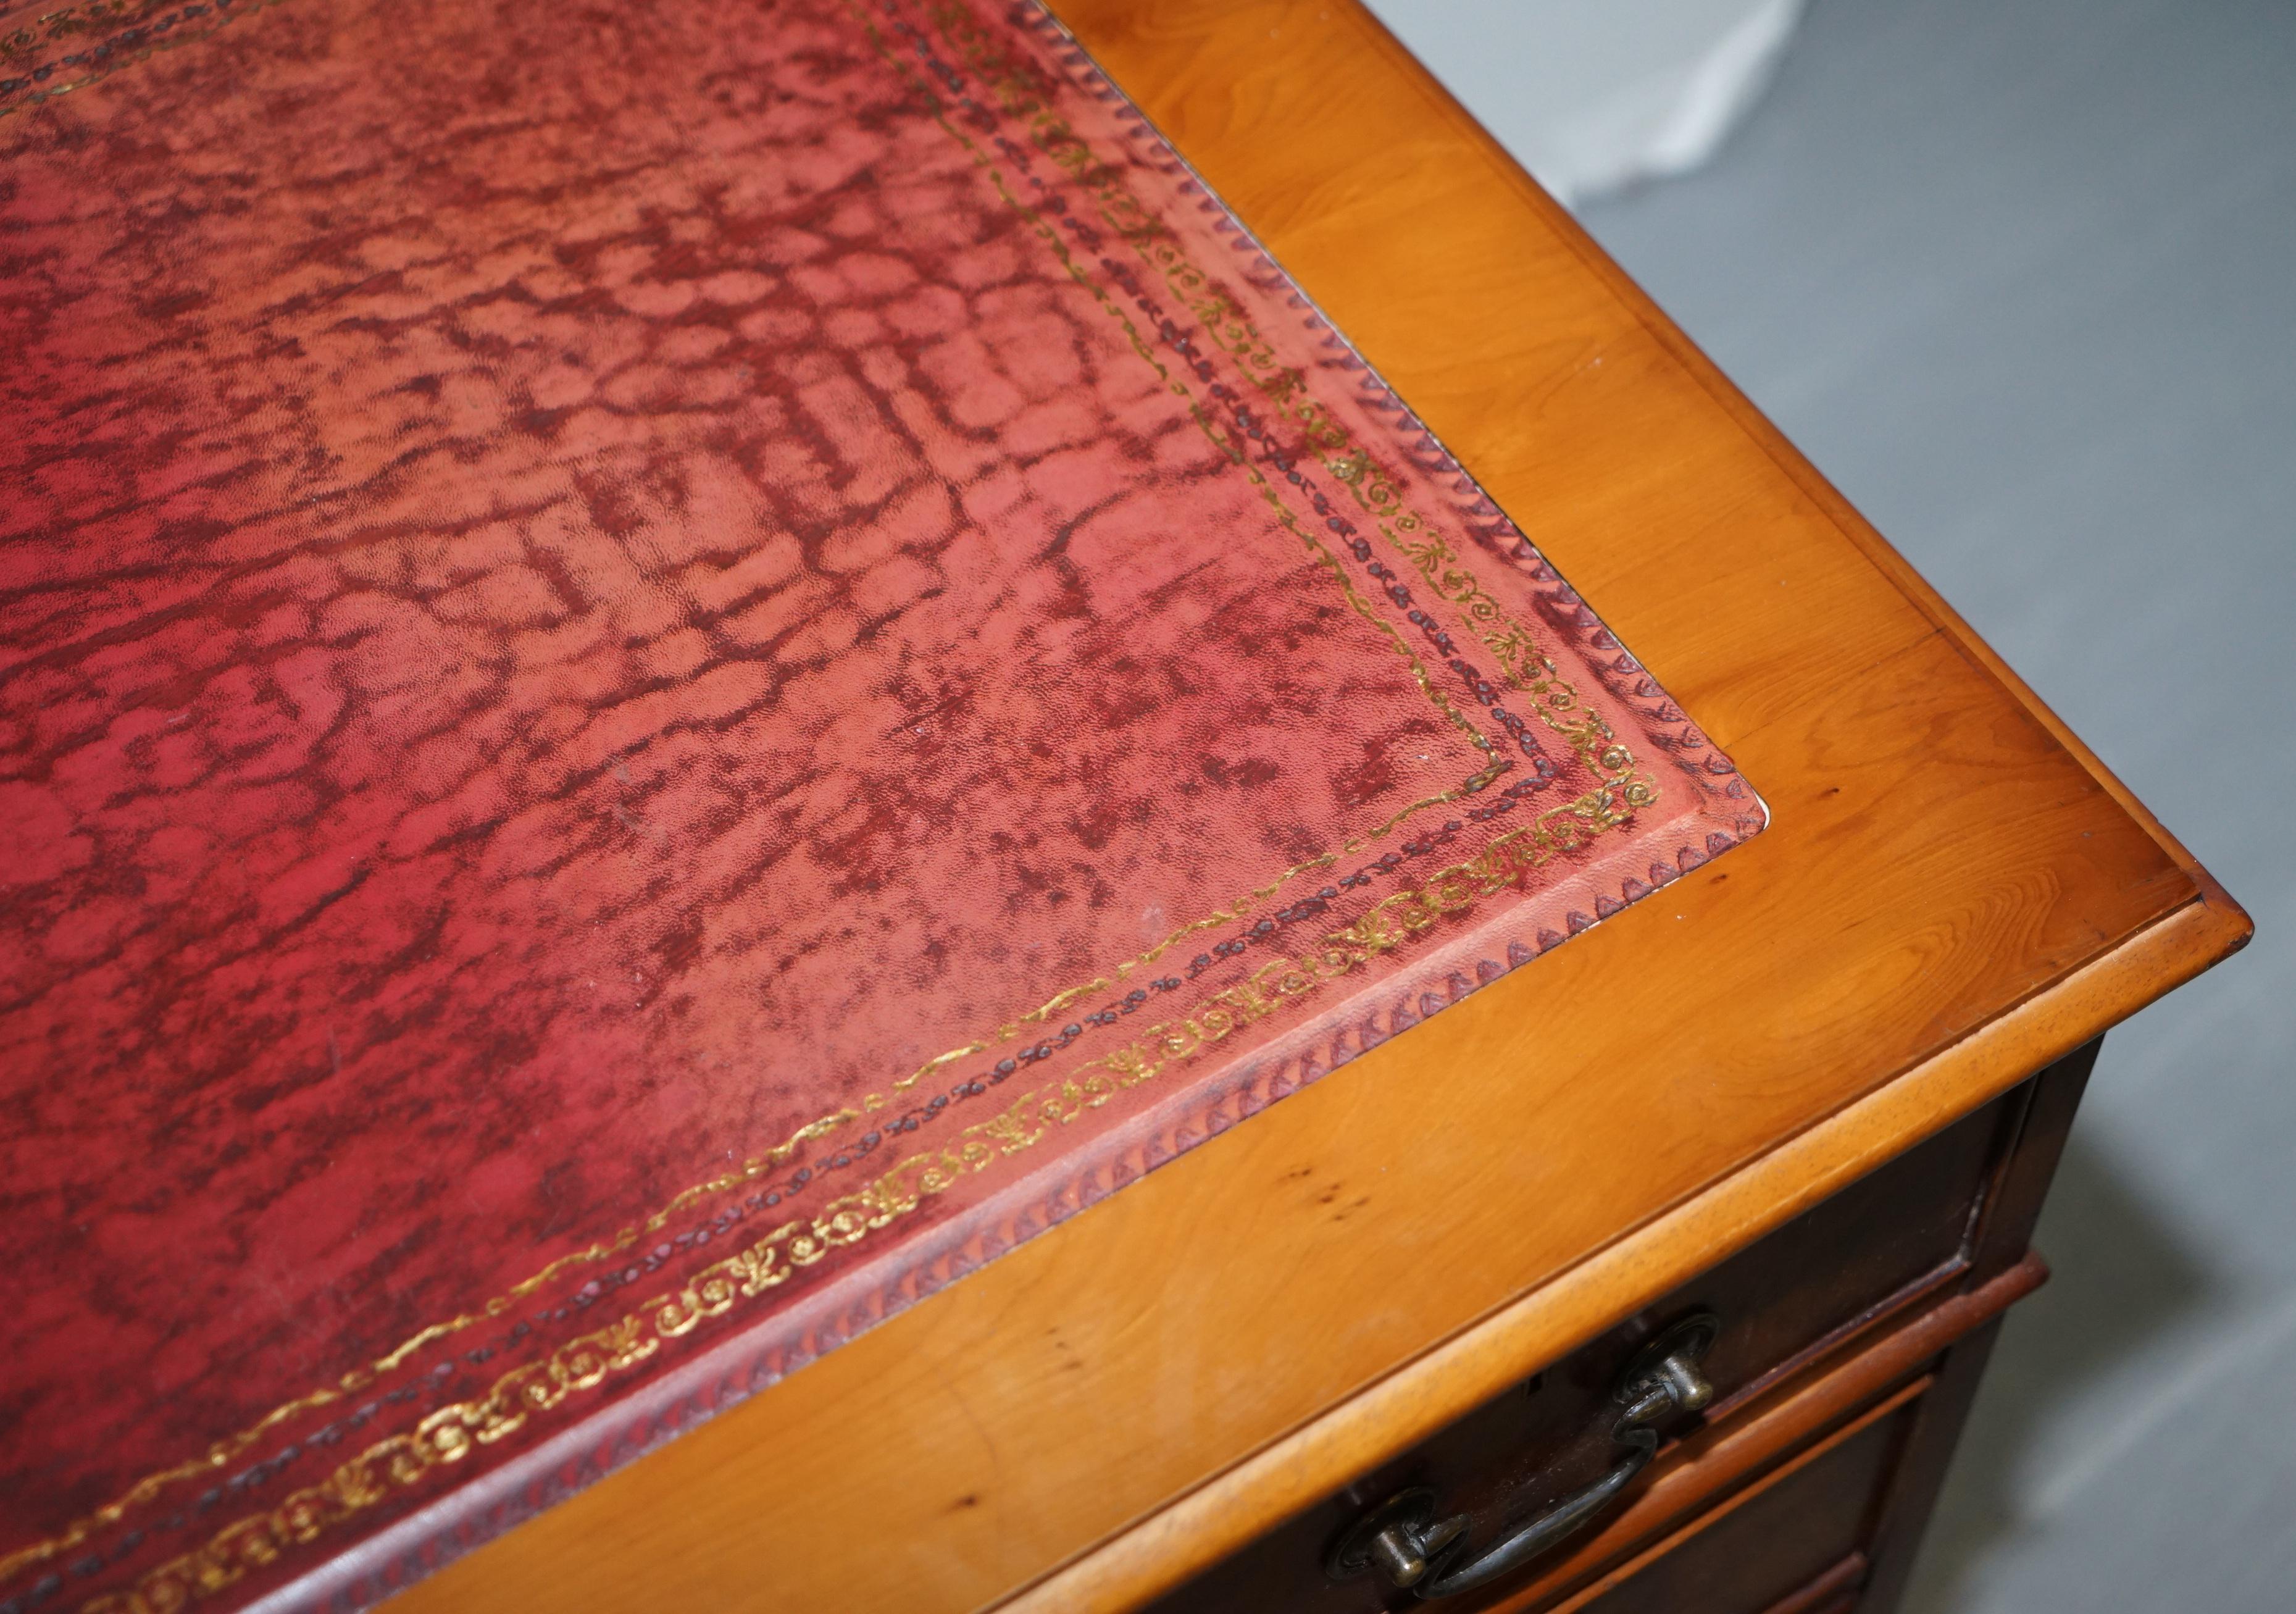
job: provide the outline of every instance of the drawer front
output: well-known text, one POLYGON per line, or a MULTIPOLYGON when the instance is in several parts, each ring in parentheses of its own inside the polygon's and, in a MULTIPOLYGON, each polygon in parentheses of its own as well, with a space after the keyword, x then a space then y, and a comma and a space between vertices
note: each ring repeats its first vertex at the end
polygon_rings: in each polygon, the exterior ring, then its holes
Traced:
MULTIPOLYGON (((1335 1581, 1324 1567, 1332 1547, 1374 1508, 1407 1488, 1429 1489, 1440 1513, 1469 1517, 1471 1552, 1605 1475, 1626 1451, 1611 1434, 1621 1413, 1613 1393, 1623 1372, 1652 1340, 1689 1314, 1710 1310, 1719 1325, 1701 1366, 1715 1394, 1704 1417, 1714 1422, 1778 1380, 1954 1279, 1964 1267, 1972 1215, 2010 1143, 2024 1096, 2021 1089, 1967 1118, 1871 1174, 1505 1395, 1497 1397, 1156 1602, 1155 1614, 1371 1613, 1420 1605, 1373 1572, 1335 1581)), ((1504 1581, 1491 1590, 1443 1603, 1464 1611, 1493 1604, 1507 1589, 1504 1581)), ((1685 1427, 1679 1418, 1662 1426, 1671 1434, 1685 1427)))
MULTIPOLYGON (((1756 1487, 1708 1511, 1585 1596, 1549 1608, 1553 1614, 1822 1614, 1852 1605, 1863 1577, 1864 1556, 1897 1456, 1915 1415, 1915 1405, 1904 1405, 1863 1421, 1782 1468, 1756 1487)), ((1516 1614, 1503 1607, 1491 1614, 1516 1614)))

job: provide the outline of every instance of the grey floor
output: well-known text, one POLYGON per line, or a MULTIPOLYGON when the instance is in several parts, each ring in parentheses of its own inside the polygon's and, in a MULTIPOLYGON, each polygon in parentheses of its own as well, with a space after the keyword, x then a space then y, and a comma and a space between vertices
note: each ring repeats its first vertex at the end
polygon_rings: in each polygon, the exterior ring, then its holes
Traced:
POLYGON ((1584 209, 1592 231, 2226 883, 2259 922, 2251 949, 2112 1036, 2039 1235, 2057 1277, 2009 1322, 1908 1604, 1915 1614, 2179 1610, 2241 1614, 2296 1611, 2296 4, 2269 0, 1817 0, 1771 94, 1710 168, 1584 209))

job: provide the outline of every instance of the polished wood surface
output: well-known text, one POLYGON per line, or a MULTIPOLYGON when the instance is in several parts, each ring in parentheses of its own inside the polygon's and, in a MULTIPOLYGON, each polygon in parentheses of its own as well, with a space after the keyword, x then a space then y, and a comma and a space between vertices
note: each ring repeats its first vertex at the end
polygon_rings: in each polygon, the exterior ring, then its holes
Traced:
POLYGON ((2005 1319, 1997 1315, 1956 1344, 1922 1402, 1900 1455, 1874 1542, 1868 1543, 1868 1564, 1862 1602, 1869 1614, 1895 1614, 1905 1594, 1923 1538, 2005 1319))
MULTIPOLYGON (((1440 1432, 1262 1536, 1238 1554, 1158 1600, 1149 1614, 1259 1614, 1292 1607, 1333 1614, 1375 1614, 1394 1600, 1374 1576, 1329 1585, 1323 1568, 1327 1550, 1372 1504, 1411 1487, 1431 1489, 1443 1513, 1469 1517, 1471 1551, 1496 1543, 1534 1507, 1597 1480, 1619 1458, 1614 1389, 1629 1364, 1659 1331, 1698 1310, 1713 1313, 1718 1327, 1698 1367, 1713 1397, 1696 1421, 1675 1418, 1660 1426, 1672 1439, 1612 1516, 1511 1585, 1527 1596, 1569 1590, 1796 1442, 1972 1325, 1981 1314, 1936 1304, 1970 1286, 1972 1210, 1997 1183, 2021 1134, 2027 1090, 2021 1088, 1948 1127, 1539 1372, 1535 1384, 1516 1383, 1440 1432), (1856 1352, 1859 1360, 1818 1388, 1808 1382, 1856 1352), (1886 1337, 1890 1348, 1873 1356, 1867 1348, 1886 1337)), ((1987 1306, 2005 1306, 2038 1278, 2033 1273, 1987 1293, 1987 1306)), ((1445 1604, 1472 1614, 1488 1600, 1467 1594, 1445 1604)))
MULTIPOLYGON (((1587 1591, 1562 1602, 1540 1606, 1541 1614, 1774 1614, 1782 1603, 1790 1610, 1812 1583, 1835 1579, 1866 1538, 1927 1383, 1910 1387, 1802 1452, 1753 1486, 1709 1511, 1587 1591)), ((1529 1614, 1527 1602, 1495 1607, 1489 1614, 1529 1614)))
POLYGON ((1758 840, 455 1565, 406 1595, 398 1610, 833 1607, 845 1610, 1123 1609, 1160 1593, 2060 1056, 2240 945, 2241 911, 1359 8, 1345 0, 1066 0, 1062 17, 1762 791, 1775 819, 1758 840))
POLYGON ((1699 1367, 1714 1397, 1695 1423, 1673 1422, 1671 1440, 1612 1514, 1496 1590, 1446 1599, 1462 1613, 1539 1609, 1603 1576, 1744 1479, 1950 1348, 1949 1393, 1923 1405, 1913 1456, 1892 1483, 1878 1558, 1890 1582, 1918 1538, 1976 1380, 1963 1360, 1983 1351, 1958 1343, 2038 1283, 2044 1268, 2030 1250, 2034 1222, 2098 1046, 2092 1043, 1993 1102, 1939 1132, 1550 1366, 1259 1537, 1239 1553, 1155 1602, 1149 1614, 1261 1614, 1276 1608, 1365 1614, 1395 1602, 1372 1576, 1332 1585, 1324 1579, 1325 1552, 1374 1503, 1412 1487, 1432 1491, 1440 1513, 1467 1516, 1470 1543, 1489 1546, 1535 1508, 1594 1480, 1617 1459, 1612 1389, 1633 1356, 1660 1330, 1693 1311, 1711 1310, 1720 1325, 1699 1367))
MULTIPOLYGON (((1666 1538, 1780 1462, 1886 1398, 1895 1405, 1933 1382, 1930 1369, 1945 1352, 1959 1353, 1964 1340, 1988 1334, 1997 1318, 2046 1280, 2046 1266, 2034 1257, 1979 1286, 1898 1323, 1842 1360, 1778 1389, 1742 1412, 1701 1425, 1653 1464, 1652 1477, 1636 1487, 1611 1512, 1524 1576, 1500 1583, 1494 1592, 1447 1602, 1462 1614, 1528 1614, 1550 1608, 1560 1599, 1619 1581, 1666 1538)), ((1225 1572, 1177 1589, 1154 1614, 1230 1614, 1317 1607, 1332 1588, 1319 1585, 1321 1552, 1312 1545, 1298 1554, 1311 1574, 1300 1578, 1313 1594, 1304 1599, 1295 1586, 1288 1596, 1238 1596, 1225 1572)), ((1371 1486, 1360 1494, 1373 1503, 1387 1494, 1385 1486, 1371 1486)))

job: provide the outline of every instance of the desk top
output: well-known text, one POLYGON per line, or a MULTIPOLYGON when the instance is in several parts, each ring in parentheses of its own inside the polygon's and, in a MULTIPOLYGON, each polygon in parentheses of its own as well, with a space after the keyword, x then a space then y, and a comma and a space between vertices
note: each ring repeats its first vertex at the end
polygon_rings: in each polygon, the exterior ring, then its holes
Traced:
POLYGON ((711 1603, 772 1563, 778 1588, 853 1609, 1116 1609, 1176 1581, 1612 1322, 2236 948, 2249 930, 2239 907, 1362 9, 1343 0, 1062 0, 1061 18, 1479 479, 1763 791, 1772 826, 1712 870, 1558 951, 702 1430, 464 1561, 405 1600, 408 1614, 533 1588, 579 1609, 711 1603))
MULTIPOLYGON (((2097 1031, 2239 944, 2246 922, 2219 889, 1358 9, 1343 3, 1075 3, 1062 18, 1352 341, 1762 791, 1776 817, 1768 832, 883 1325, 509 1535, 409 1594, 405 1606, 709 1607, 758 1586, 844 1608, 1096 1607, 1133 1601, 1497 1389, 1522 1362, 1559 1351, 2097 1031)), ((329 1588, 369 1596, 441 1556, 556 1498, 542 1483, 422 1547, 406 1536, 336 1564, 329 1588)), ((622 1454, 575 1446, 559 1454, 578 1478, 622 1454)))
MULTIPOLYGON (((25 1208, 0 1293, 16 1331, 0 1580, 62 1582, 86 1610, 243 1604, 360 1547, 382 1555, 587 1477, 562 1451, 628 1453, 719 1411, 1727 853, 1762 828, 1760 801, 1688 717, 1043 12, 824 0, 733 18, 700 0, 521 37, 521 12, 325 0, 109 68, 69 102, 19 81, 6 202, 25 337, 10 444, 11 801, 26 832, 5 858, 22 993, 0 1016, 23 1123, 0 1146, 25 1208)), ((102 20, 113 42, 158 24, 132 10, 102 20)))

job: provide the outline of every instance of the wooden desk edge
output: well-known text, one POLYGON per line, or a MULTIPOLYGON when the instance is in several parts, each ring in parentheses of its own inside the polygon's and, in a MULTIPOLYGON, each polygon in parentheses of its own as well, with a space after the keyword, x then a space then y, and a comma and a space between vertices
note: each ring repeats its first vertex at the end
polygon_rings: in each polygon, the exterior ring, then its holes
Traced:
POLYGON ((1685 1282, 1723 1253, 1748 1244, 1948 1122, 1982 1104, 2240 948, 2252 931, 2247 916, 2194 864, 2203 894, 1956 1043, 1405 1364, 1370 1387, 993 1605, 1002 1614, 1064 1614, 1128 1609, 1179 1584, 1373 1465, 1440 1429, 1521 1377, 1528 1364, 1551 1360, 1628 1315, 1647 1299, 1685 1282))
MULTIPOLYGON (((1521 196, 1588 270, 1767 455, 1882 571, 1906 598, 1950 635, 1966 657, 1994 676, 2097 782, 2116 803, 2194 878, 2205 900, 2248 922, 2220 884, 2054 710, 1816 467, 1611 257, 1570 212, 1552 197, 1359 0, 1341 0, 1393 62, 1464 139, 1487 152, 1521 196)), ((2235 950, 2248 939, 2245 930, 2226 950, 2235 950)))

